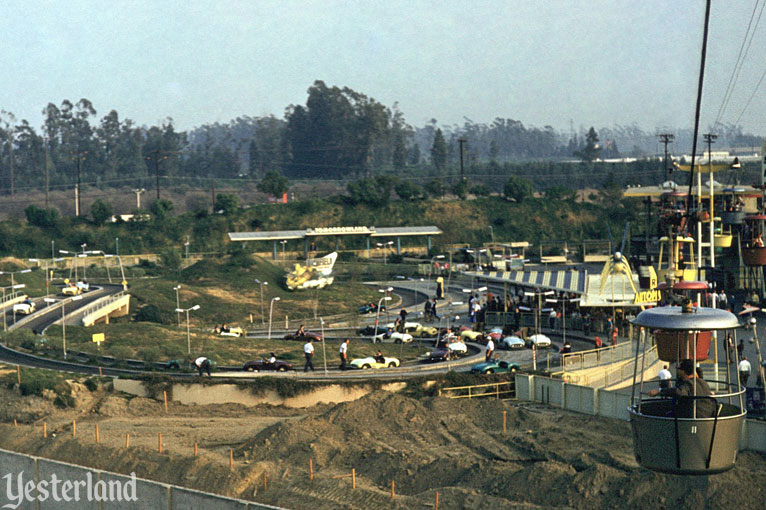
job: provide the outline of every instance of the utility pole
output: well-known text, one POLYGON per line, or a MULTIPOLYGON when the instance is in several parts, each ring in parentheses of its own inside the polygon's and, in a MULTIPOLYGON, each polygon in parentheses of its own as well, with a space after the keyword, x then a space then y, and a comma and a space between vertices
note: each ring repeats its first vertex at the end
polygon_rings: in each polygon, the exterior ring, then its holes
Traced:
POLYGON ((140 197, 142 193, 146 191, 144 188, 139 188, 141 189, 136 189, 132 190, 136 195, 137 205, 137 209, 141 210, 141 199, 140 197))
POLYGON ((85 159, 85 155, 89 152, 78 149, 70 152, 77 161, 77 179, 75 191, 75 215, 79 217, 81 209, 81 162, 85 159))
POLYGON ((708 134, 703 134, 703 138, 706 143, 708 144, 708 148, 709 164, 712 162, 712 158, 711 147, 713 142, 717 139, 718 135, 707 133, 708 134))
POLYGON ((45 208, 47 209, 49 206, 49 160, 48 143, 48 139, 46 138, 44 139, 45 159, 44 167, 45 171, 45 208))
POLYGON ((156 188, 157 200, 161 199, 160 198, 160 182, 159 163, 160 159, 168 159, 168 155, 161 155, 160 156, 161 152, 158 148, 154 150, 149 152, 150 155, 145 157, 146 160, 153 160, 155 165, 156 184, 156 188))
POLYGON ((464 173, 464 144, 468 141, 464 138, 459 138, 458 140, 459 144, 460 158, 460 174, 461 180, 465 180, 464 173))
POLYGON ((669 133, 663 133, 658 135, 660 142, 664 144, 664 178, 663 182, 666 182, 668 179, 668 144, 674 140, 674 135, 669 133))

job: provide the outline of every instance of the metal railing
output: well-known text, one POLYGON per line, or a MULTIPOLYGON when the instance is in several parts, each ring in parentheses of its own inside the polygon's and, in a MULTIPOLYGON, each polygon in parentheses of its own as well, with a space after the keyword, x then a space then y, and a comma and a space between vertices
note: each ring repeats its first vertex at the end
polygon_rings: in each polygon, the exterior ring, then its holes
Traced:
POLYGON ((22 296, 26 294, 24 292, 16 291, 10 293, 6 293, 5 297, 4 298, 0 297, 0 308, 4 308, 9 302, 21 296, 22 296))
MULTIPOLYGON (((569 383, 596 388, 605 388, 620 383, 630 378, 634 375, 636 359, 620 363, 617 367, 606 368, 602 371, 593 372, 585 374, 570 374, 564 373, 562 378, 569 383)), ((638 363, 645 369, 652 366, 658 359, 657 350, 656 346, 652 346, 646 353, 645 360, 643 352, 639 354, 638 363)))
POLYGON ((108 296, 99 299, 93 303, 84 307, 80 310, 75 310, 78 314, 82 314, 82 316, 86 316, 91 314, 111 304, 124 296, 127 292, 124 290, 115 294, 108 296))
POLYGON ((476 385, 442 388, 439 392, 439 396, 443 396, 447 398, 455 399, 464 398, 481 398, 486 397, 499 398, 504 398, 508 399, 516 397, 515 386, 515 381, 505 381, 507 382, 492 383, 476 385))
POLYGON ((626 360, 633 357, 633 342, 623 342, 613 346, 607 346, 597 349, 562 354, 561 360, 563 372, 592 368, 617 362, 626 360))

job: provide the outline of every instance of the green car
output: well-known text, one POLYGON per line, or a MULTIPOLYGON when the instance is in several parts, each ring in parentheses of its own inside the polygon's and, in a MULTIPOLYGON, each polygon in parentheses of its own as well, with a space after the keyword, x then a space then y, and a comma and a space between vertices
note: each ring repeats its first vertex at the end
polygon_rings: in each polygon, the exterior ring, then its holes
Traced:
POLYGON ((520 367, 519 363, 496 360, 490 360, 492 361, 477 364, 472 367, 470 372, 475 374, 512 373, 518 371, 520 367))

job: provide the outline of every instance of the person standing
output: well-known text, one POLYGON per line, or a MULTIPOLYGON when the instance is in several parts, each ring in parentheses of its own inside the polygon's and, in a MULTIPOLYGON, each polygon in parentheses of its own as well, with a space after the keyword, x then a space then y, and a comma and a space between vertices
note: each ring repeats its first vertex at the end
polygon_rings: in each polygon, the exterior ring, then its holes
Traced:
POLYGON ((441 318, 438 316, 437 309, 437 300, 434 296, 431 307, 431 314, 434 319, 438 321, 441 318))
POLYGON ((340 361, 341 363, 339 369, 342 371, 346 370, 347 366, 348 350, 348 346, 350 342, 350 338, 346 338, 341 344, 339 350, 340 361))
POLYGON ((204 375, 202 373, 206 371, 208 376, 211 377, 210 366, 210 360, 206 357, 201 356, 195 359, 194 364, 198 370, 200 377, 204 375))
POLYGON ((557 315, 555 309, 551 309, 551 311, 549 315, 549 327, 550 329, 554 329, 555 327, 557 315))
POLYGON ((732 365, 734 358, 734 350, 735 346, 733 338, 731 333, 729 333, 726 338, 726 344, 728 356, 728 363, 732 365))
POLYGON ((307 372, 310 367, 312 372, 315 370, 312 362, 314 352, 313 339, 310 337, 304 346, 304 353, 306 361, 304 367, 304 372, 307 372))
MULTIPOLYGON (((402 327, 403 329, 406 322, 406 318, 408 314, 407 310, 403 307, 402 307, 399 314, 401 319, 402 327)), ((404 332, 404 330, 401 331, 404 332)))
POLYGON ((491 360, 495 349, 495 346, 493 341, 491 337, 489 337, 486 347, 486 352, 485 361, 488 362, 491 360))
POLYGON ((743 387, 747 387, 747 383, 750 375, 751 369, 751 365, 747 358, 743 357, 739 364, 738 369, 739 373, 740 383, 743 387))
POLYGON ((659 379, 659 386, 662 390, 670 387, 670 382, 672 378, 672 374, 668 369, 668 365, 663 365, 663 368, 659 371, 658 375, 659 379))
POLYGON ((431 301, 427 298, 425 301, 424 305, 424 309, 423 316, 425 322, 431 322, 432 320, 432 308, 431 301))
POLYGON ((744 340, 740 339, 739 344, 737 346, 737 350, 739 359, 743 359, 745 344, 744 345, 744 340))

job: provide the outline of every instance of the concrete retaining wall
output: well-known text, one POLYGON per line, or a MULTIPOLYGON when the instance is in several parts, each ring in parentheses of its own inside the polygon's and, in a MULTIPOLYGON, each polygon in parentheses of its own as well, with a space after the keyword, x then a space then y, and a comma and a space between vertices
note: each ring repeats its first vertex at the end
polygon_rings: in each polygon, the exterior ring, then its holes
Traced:
MULTIPOLYGON (((130 477, 85 467, 41 458, 0 449, 0 507, 13 508, 19 502, 18 497, 17 485, 19 474, 23 474, 23 481, 25 485, 33 481, 34 488, 29 492, 32 502, 23 497, 18 509, 23 510, 42 510, 67 508, 78 509, 112 510, 135 509, 200 510, 204 509, 241 510, 262 509, 287 510, 283 508, 231 498, 138 478, 136 480, 135 501, 117 500, 113 485, 109 483, 119 481, 123 490, 130 477), (61 501, 64 482, 85 482, 90 478, 92 487, 103 482, 102 486, 113 489, 111 495, 114 499, 107 501, 97 501, 95 496, 96 490, 91 491, 90 499, 85 485, 81 485, 78 489, 80 500, 74 501, 75 492, 71 488, 67 493, 72 502, 61 501), (57 490, 60 500, 56 502, 53 497, 50 483, 54 474, 60 482, 57 490), (38 486, 49 492, 47 497, 37 491, 38 486), (6 475, 10 475, 10 491, 6 475)), ((107 490, 103 493, 110 496, 110 492, 107 490)), ((129 497, 129 491, 122 494, 129 497)))
MULTIPOLYGON (((628 421, 629 417, 628 410, 631 396, 630 391, 611 391, 567 383, 560 379, 524 374, 516 374, 515 381, 517 399, 539 402, 566 409, 575 412, 601 416, 628 421)), ((754 420, 746 420, 740 442, 740 450, 749 450, 766 453, 766 422, 754 420)))

